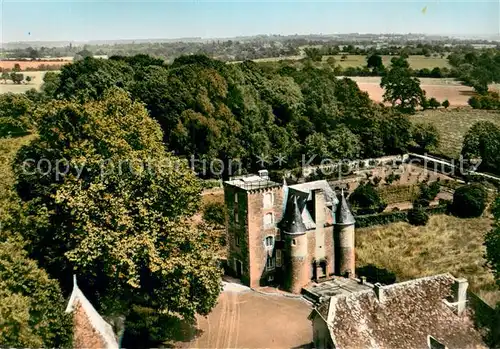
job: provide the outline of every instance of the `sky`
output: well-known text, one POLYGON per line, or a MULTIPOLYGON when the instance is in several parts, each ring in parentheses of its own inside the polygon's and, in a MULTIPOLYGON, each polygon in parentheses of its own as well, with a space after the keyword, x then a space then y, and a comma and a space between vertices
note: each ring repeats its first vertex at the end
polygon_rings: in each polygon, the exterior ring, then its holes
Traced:
POLYGON ((73 41, 201 37, 206 38, 220 38, 264 34, 280 34, 284 35, 303 34, 368 33, 416 33, 454 35, 498 35, 500 30, 499 24, 500 8, 498 0, 477 1, 410 1, 406 0, 381 2, 373 0, 355 1, 308 1, 304 0, 286 1, 183 1, 179 0, 133 1, 128 0, 114 1, 71 1, 43 1, 1 0, 0 23, 0 38, 3 43, 18 41, 73 41))

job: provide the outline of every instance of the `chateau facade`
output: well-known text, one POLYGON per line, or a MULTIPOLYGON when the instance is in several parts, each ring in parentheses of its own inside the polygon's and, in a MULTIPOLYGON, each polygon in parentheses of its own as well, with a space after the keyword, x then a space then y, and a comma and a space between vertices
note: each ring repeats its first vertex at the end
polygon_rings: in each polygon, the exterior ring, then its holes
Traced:
POLYGON ((293 293, 300 293, 301 289, 312 281, 327 279, 335 275, 349 277, 354 277, 355 270, 354 227, 355 221, 342 192, 338 194, 323 180, 289 186, 270 181, 265 170, 256 175, 232 179, 224 184, 225 201, 228 213, 228 239, 229 249, 228 264, 233 273, 246 284, 253 288, 268 285, 278 285, 293 293))

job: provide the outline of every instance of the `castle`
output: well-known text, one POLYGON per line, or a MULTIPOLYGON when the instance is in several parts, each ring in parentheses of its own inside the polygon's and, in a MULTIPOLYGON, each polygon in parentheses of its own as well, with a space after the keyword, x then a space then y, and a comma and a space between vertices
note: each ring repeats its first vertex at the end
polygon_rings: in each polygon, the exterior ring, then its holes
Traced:
POLYGON ((330 278, 334 276, 354 277, 355 269, 354 230, 355 221, 343 193, 336 194, 327 182, 323 180, 287 186, 286 182, 280 183, 270 181, 266 170, 261 170, 258 175, 235 178, 224 183, 224 192, 226 205, 228 212, 228 242, 229 246, 228 265, 232 272, 246 284, 254 288, 266 285, 278 285, 291 292, 298 293, 312 281, 330 278))

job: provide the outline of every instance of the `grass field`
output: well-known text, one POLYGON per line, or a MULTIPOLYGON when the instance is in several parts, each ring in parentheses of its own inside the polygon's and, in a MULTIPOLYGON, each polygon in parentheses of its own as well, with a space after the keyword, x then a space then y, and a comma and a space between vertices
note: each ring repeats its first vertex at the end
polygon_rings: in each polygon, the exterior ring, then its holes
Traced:
MULTIPOLYGON (((411 68, 416 69, 422 69, 427 68, 431 70, 435 67, 445 68, 444 67, 451 68, 446 58, 434 57, 428 57, 415 55, 413 56, 409 56, 408 61, 411 68)), ((342 55, 337 55, 333 56, 323 56, 323 61, 325 61, 330 57, 334 57, 336 61, 342 68, 366 66, 366 56, 356 55, 347 55, 347 59, 343 61, 341 59, 342 55)), ((390 61, 395 56, 382 56, 384 66, 390 66, 390 61)))
POLYGON ((463 140, 466 133, 475 122, 482 121, 490 121, 500 126, 500 112, 481 110, 475 110, 468 108, 458 108, 456 109, 448 109, 428 110, 420 112, 413 116, 411 116, 411 120, 416 123, 423 122, 433 124, 439 131, 441 139, 437 152, 443 155, 453 157, 458 157, 461 151, 463 140))
POLYGON ((6 84, 5 82, 4 84, 3 79, 0 83, 0 93, 6 93, 10 92, 15 93, 23 93, 33 88, 37 89, 38 91, 43 83, 43 78, 46 72, 47 71, 21 71, 25 78, 29 75, 33 80, 28 84, 14 84, 8 79, 6 84))
POLYGON ((361 229, 356 230, 357 258, 357 266, 374 264, 381 268, 385 268, 395 273, 399 282, 414 278, 448 272, 457 277, 464 277, 468 279, 470 284, 470 289, 491 305, 500 300, 500 292, 497 288, 492 274, 485 264, 483 243, 485 233, 490 230, 491 220, 487 218, 464 219, 443 215, 436 215, 431 217, 427 225, 422 227, 412 226, 406 223, 398 223, 361 229))
MULTIPOLYGON (((445 68, 444 67, 450 68, 450 67, 446 58, 418 56, 417 55, 407 58, 411 68, 416 69, 420 69, 427 68, 431 70, 435 67, 445 68)), ((323 56, 323 63, 330 57, 334 57, 336 60, 336 64, 340 65, 342 68, 367 66, 366 56, 358 55, 347 55, 346 60, 341 60, 342 55, 337 55, 333 56, 323 56)), ((254 62, 273 62, 281 60, 298 60, 306 57, 304 55, 298 55, 294 56, 255 59, 254 62)), ((382 56, 384 66, 389 66, 391 59, 395 56, 382 56)))

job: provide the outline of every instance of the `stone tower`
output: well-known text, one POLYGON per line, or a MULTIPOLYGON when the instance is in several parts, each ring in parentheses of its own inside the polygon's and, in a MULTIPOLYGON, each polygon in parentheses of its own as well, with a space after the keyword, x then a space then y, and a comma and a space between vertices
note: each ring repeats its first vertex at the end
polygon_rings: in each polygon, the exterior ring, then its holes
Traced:
POLYGON ((343 190, 342 190, 339 204, 336 211, 334 236, 335 246, 335 254, 336 260, 335 264, 336 268, 336 274, 342 276, 351 277, 355 277, 355 220, 344 196, 343 190))
POLYGON ((306 227, 303 221, 297 198, 297 196, 293 196, 293 198, 289 198, 286 209, 284 218, 280 224, 280 228, 284 242, 284 258, 286 267, 284 271, 284 285, 287 290, 293 293, 300 293, 301 289, 309 280, 308 249, 308 241, 306 231, 306 227))

